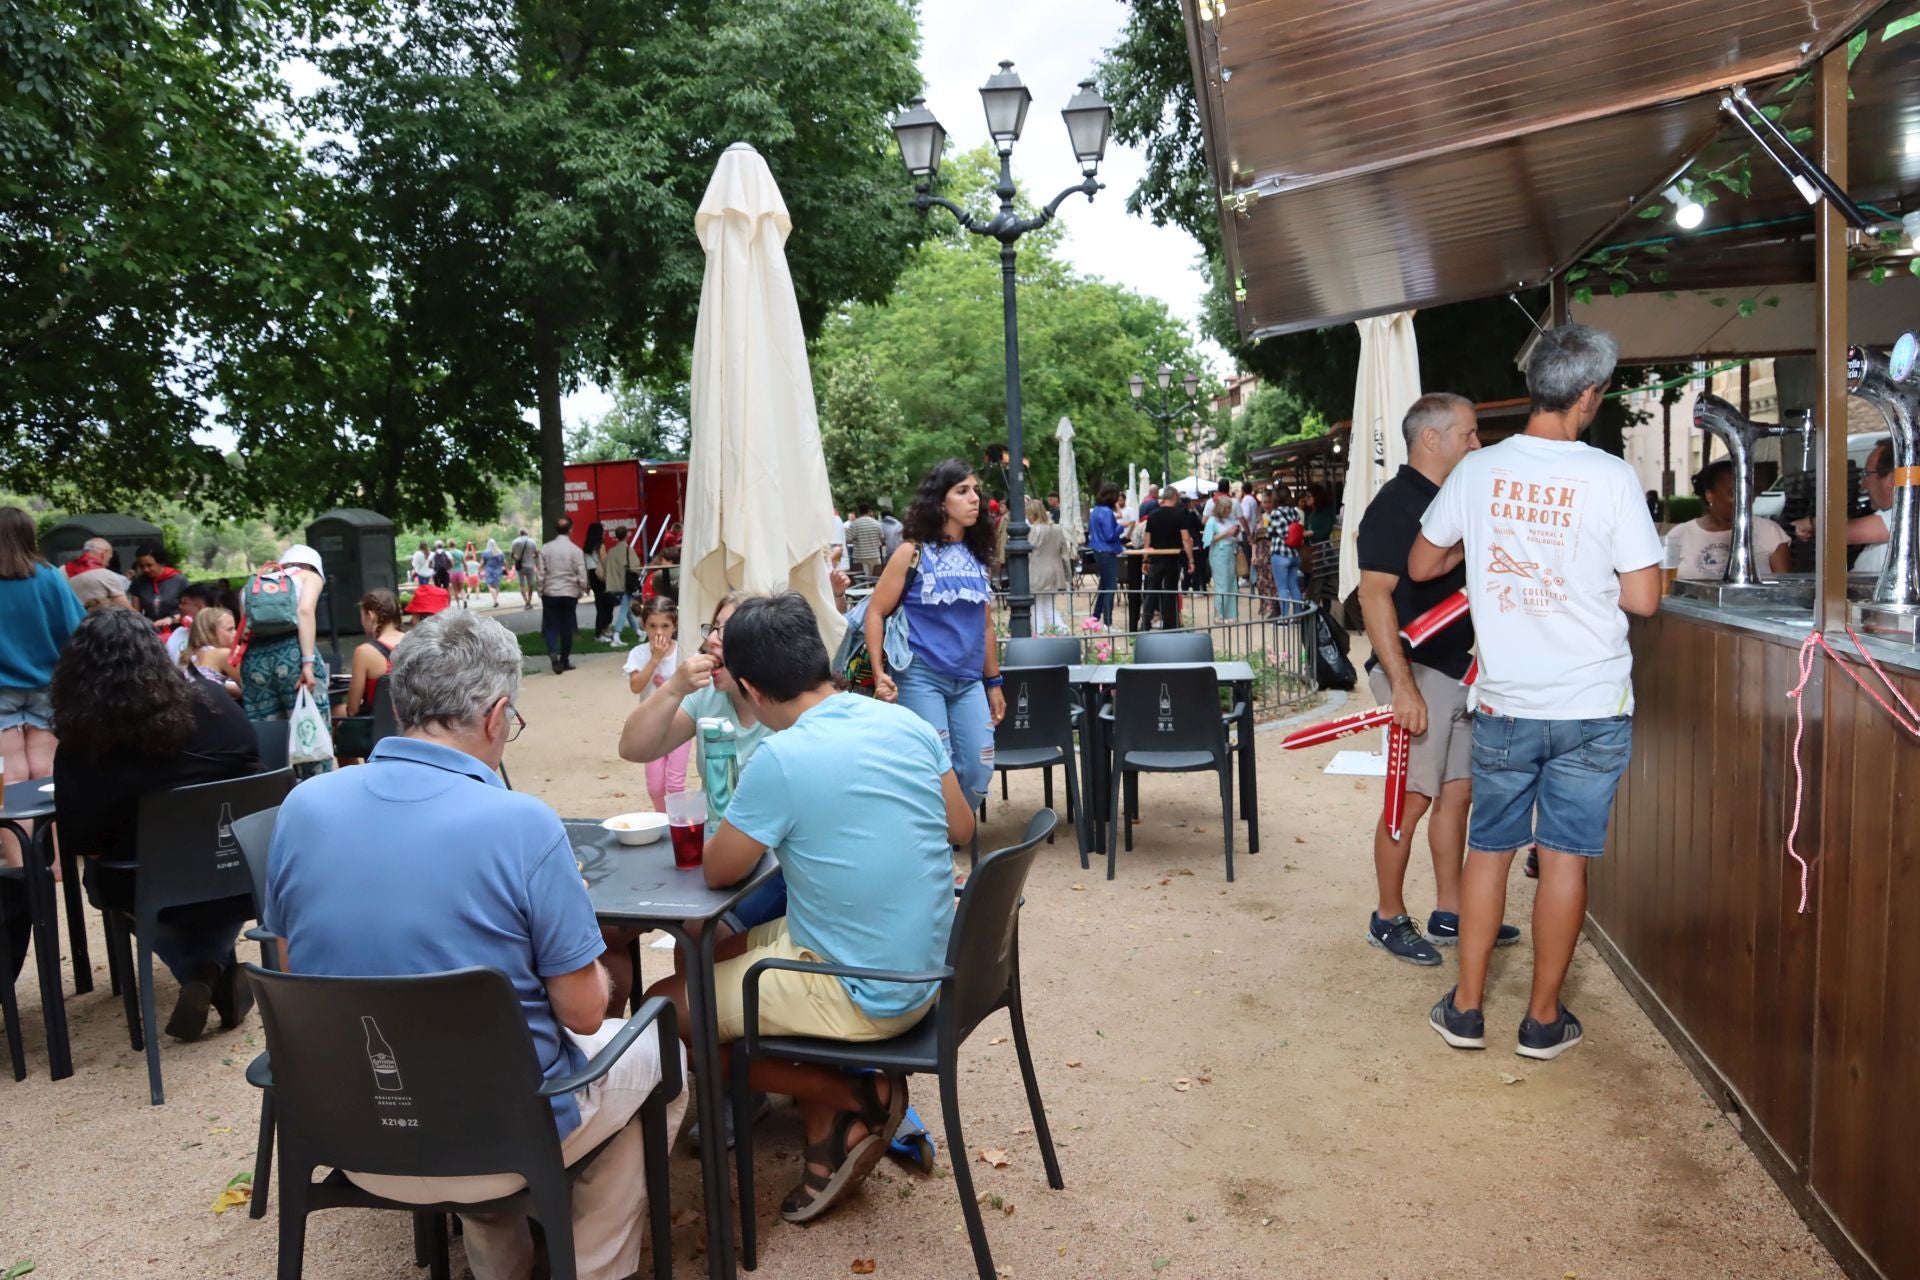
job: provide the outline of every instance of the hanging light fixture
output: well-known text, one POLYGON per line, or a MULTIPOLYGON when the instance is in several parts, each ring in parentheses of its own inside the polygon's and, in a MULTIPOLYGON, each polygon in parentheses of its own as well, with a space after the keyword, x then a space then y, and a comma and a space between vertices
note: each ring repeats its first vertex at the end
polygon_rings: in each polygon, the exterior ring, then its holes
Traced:
POLYGON ((999 72, 992 76, 980 90, 991 138, 1000 146, 1009 147, 1020 138, 1032 96, 1013 69, 1013 61, 1004 60, 999 63, 999 72))
POLYGON ((908 108, 890 125, 898 144, 903 164, 911 176, 918 178, 931 178, 937 171, 944 144, 945 130, 926 106, 924 97, 914 97, 908 108))
POLYGON ((1705 216, 1705 208, 1689 194, 1683 193, 1678 184, 1667 188, 1664 194, 1673 206, 1675 223, 1683 230, 1691 230, 1697 228, 1703 223, 1705 216))
POLYGON ((1062 111, 1076 158, 1087 176, 1095 173, 1104 156, 1110 133, 1113 114, 1112 107, 1096 92, 1093 79, 1081 81, 1078 92, 1062 111))

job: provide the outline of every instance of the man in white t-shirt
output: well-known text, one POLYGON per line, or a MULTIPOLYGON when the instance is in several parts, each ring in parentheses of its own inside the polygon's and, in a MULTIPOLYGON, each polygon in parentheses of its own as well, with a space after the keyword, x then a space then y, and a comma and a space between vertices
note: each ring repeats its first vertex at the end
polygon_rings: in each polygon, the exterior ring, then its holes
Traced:
POLYGON ((1862 472, 1862 486, 1873 508, 1872 514, 1851 520, 1848 526, 1848 541, 1850 545, 1868 544, 1850 568, 1853 573, 1879 573, 1884 566, 1891 538, 1894 498, 1892 447, 1891 440, 1883 440, 1870 452, 1862 472))
POLYGON ((1532 408, 1525 433, 1463 458, 1426 511, 1408 570, 1416 581, 1432 580, 1463 563, 1480 658, 1473 732, 1473 795, 1460 917, 1459 982, 1430 1012, 1430 1025, 1454 1048, 1485 1048, 1482 1000, 1514 853, 1531 843, 1540 849, 1540 880, 1533 917, 1534 971, 1529 1010, 1519 1029, 1517 1054, 1549 1060, 1580 1042, 1582 1025, 1558 1000, 1585 915, 1588 859, 1602 854, 1614 792, 1631 754, 1632 685, 1627 613, 1650 617, 1659 607, 1663 550, 1631 466, 1578 440, 1596 418, 1617 362, 1618 344, 1604 332, 1566 324, 1541 335, 1526 371, 1532 408))

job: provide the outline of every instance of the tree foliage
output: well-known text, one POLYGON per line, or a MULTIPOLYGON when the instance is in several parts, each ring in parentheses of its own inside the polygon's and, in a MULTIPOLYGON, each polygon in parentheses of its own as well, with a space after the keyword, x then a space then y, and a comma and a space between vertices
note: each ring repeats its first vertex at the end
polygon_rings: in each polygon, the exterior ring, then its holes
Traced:
POLYGON ((853 350, 831 366, 820 389, 819 416, 822 445, 833 495, 845 513, 859 503, 895 499, 895 508, 905 510, 899 501, 911 487, 914 478, 902 474, 900 463, 907 436, 899 405, 886 395, 869 355, 853 350))
MULTIPOLYGON (((982 463, 987 445, 1007 441, 1001 276, 997 241, 943 230, 923 242, 884 305, 848 306, 826 325, 816 345, 816 376, 832 386, 842 362, 861 357, 871 365, 879 395, 897 405, 905 429, 899 449, 888 459, 894 491, 909 490, 933 462, 952 455, 982 463)), ((1160 456, 1156 428, 1131 406, 1126 380, 1165 361, 1181 369, 1196 365, 1190 339, 1160 301, 1070 270, 1057 256, 1056 242, 1045 231, 1020 241, 1017 296, 1025 446, 1034 479, 1029 491, 1045 491, 1057 477, 1056 425, 1063 415, 1073 421, 1078 475, 1090 491, 1101 478, 1122 479, 1128 466, 1160 456)), ((969 205, 989 171, 984 150, 961 157, 948 168, 965 185, 953 198, 969 205)))
POLYGON ((594 422, 582 425, 568 434, 567 457, 570 461, 604 461, 628 459, 678 460, 687 457, 689 426, 687 385, 679 383, 659 393, 643 382, 622 379, 613 387, 614 406, 594 422))

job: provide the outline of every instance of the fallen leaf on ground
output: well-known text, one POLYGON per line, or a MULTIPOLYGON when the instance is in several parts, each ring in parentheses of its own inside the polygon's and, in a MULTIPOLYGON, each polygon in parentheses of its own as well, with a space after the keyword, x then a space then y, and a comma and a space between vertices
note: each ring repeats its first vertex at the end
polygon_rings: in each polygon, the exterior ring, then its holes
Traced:
POLYGON ((1162 878, 1159 883, 1163 886, 1170 885, 1170 879, 1162 878))
POLYGON ((1184 1092, 1188 1091, 1191 1086, 1191 1079, 1182 1077, 1175 1080, 1172 1087, 1177 1091, 1184 1092))
POLYGON ((231 1126, 220 1126, 209 1129, 209 1134, 229 1134, 233 1131, 231 1126))
POLYGON ((1195 872, 1190 869, 1183 868, 1178 870, 1175 874, 1182 876, 1194 876, 1195 872))
POLYGON ((1167 1267, 1171 1261, 1170 1257, 1162 1256, 1158 1256, 1153 1258, 1150 1264, 1151 1270, 1157 1273, 1167 1267))
POLYGON ((1069 1068, 1080 1068, 1083 1064, 1082 1060, 1067 1060, 1064 1065, 1069 1068))
POLYGON ((595 776, 597 780, 605 780, 609 778, 609 774, 602 773, 595 776))
MULTIPOLYGON (((0 1274, 0 1280, 16 1280, 34 1271, 36 1265, 30 1257, 15 1261, 5 1272, 0 1274)), ((1063 1245, 1060 1252, 1064 1255, 1065 1249, 1063 1245)))
POLYGON ((1194 826, 1191 830, 1197 834, 1204 834, 1207 832, 1207 828, 1203 826, 1194 826))
POLYGON ((1293 838, 1294 843, 1299 844, 1304 844, 1305 842, 1304 838, 1296 835, 1293 838))
POLYGON ((857 1258, 852 1261, 850 1270, 852 1274, 864 1275, 873 1274, 876 1270, 877 1265, 875 1259, 863 1259, 857 1258))
POLYGON ((1209 1084, 1213 1081, 1210 1071, 1204 1071, 1196 1078, 1199 1084, 1209 1084))
POLYGON ((221 1192, 211 1206, 211 1211, 216 1214, 223 1214, 227 1209, 247 1204, 251 1198, 251 1186, 243 1184, 236 1186, 230 1186, 221 1192))
POLYGON ((1271 1216, 1264 1216, 1261 1220, 1260 1225, 1264 1227, 1269 1226, 1275 1221, 1275 1218, 1271 1216))
POLYGON ((1084 884, 1078 883, 1071 884, 1071 891, 1084 891, 1085 887, 1084 884))
POLYGON ((684 1227, 701 1219, 701 1212, 688 1206, 672 1211, 671 1224, 675 1227, 684 1227))
POLYGON ((982 1149, 979 1153, 979 1159, 995 1168, 1005 1168, 1011 1163, 1008 1154, 1004 1149, 993 1149, 982 1149))
POLYGON ((989 1044, 990 1046, 1002 1044, 1007 1042, 1008 1036, 998 1036, 990 1039, 989 1044))
POLYGON ((615 791, 610 794, 615 798, 625 798, 626 794, 624 791, 615 791))
POLYGON ((1498 1073, 1503 1084, 1510 1085, 1515 1085, 1523 1082, 1523 1078, 1508 1072, 1502 1072, 1498 1073))

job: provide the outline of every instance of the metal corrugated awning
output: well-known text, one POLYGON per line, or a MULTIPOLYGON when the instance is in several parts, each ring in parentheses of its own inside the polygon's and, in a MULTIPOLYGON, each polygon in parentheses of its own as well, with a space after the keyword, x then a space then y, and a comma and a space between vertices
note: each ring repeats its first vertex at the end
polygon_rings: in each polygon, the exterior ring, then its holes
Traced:
POLYGON ((1225 194, 1222 224, 1240 329, 1254 337, 1494 294, 1550 278, 1714 139, 1721 127, 1713 91, 1735 83, 1758 84, 1808 66, 1881 6, 1871 0, 1671 0, 1658 6, 1627 0, 1353 0, 1314 6, 1291 0, 1183 0, 1212 174, 1225 194))

